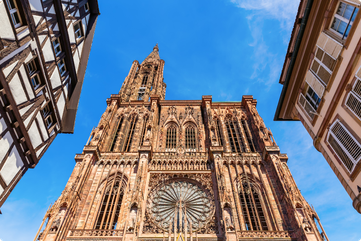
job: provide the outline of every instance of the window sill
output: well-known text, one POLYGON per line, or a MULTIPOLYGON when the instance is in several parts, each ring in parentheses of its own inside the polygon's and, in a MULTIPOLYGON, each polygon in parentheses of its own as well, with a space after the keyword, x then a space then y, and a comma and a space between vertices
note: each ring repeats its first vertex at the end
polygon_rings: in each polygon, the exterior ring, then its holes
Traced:
POLYGON ((29 27, 26 25, 22 25, 22 26, 15 28, 16 34, 18 34, 27 29, 29 27))
POLYGON ((34 90, 35 94, 35 96, 39 96, 38 95, 45 87, 44 83, 43 85, 42 83, 39 88, 38 86, 38 88, 34 90))

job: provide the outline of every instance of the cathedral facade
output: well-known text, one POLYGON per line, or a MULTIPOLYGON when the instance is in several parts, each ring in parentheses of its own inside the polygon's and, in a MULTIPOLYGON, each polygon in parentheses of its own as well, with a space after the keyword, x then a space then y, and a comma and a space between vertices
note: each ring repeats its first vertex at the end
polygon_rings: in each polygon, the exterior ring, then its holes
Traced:
POLYGON ((265 125, 256 108, 257 101, 251 96, 244 96, 240 102, 212 102, 212 96, 203 96, 201 100, 178 101, 174 100, 165 100, 166 85, 163 81, 164 60, 160 59, 158 46, 155 46, 151 54, 141 63, 134 61, 119 93, 111 96, 107 101, 107 107, 98 125, 92 132, 83 152, 75 157, 76 165, 64 190, 59 198, 46 213, 35 239, 43 241, 68 240, 155 240, 181 241, 216 240, 308 240, 316 241, 328 240, 316 212, 305 200, 298 189, 287 165, 287 154, 281 154, 271 132, 265 125))

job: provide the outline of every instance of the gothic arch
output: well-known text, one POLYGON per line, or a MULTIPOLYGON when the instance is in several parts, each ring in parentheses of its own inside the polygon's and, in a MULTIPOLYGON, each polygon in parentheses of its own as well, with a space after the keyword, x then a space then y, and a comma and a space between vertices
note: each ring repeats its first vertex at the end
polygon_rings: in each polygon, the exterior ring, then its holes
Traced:
POLYGON ((179 129, 179 125, 175 122, 171 121, 173 122, 169 122, 164 126, 166 127, 166 131, 165 146, 167 150, 171 150, 177 148, 178 143, 179 129))

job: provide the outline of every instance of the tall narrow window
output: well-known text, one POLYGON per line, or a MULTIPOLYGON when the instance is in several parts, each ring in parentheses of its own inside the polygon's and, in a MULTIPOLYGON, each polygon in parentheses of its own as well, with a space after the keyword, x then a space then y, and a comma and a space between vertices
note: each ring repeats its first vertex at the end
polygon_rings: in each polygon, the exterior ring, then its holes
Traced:
POLYGON ((131 146, 133 139, 135 129, 137 121, 137 116, 133 115, 131 119, 129 128, 128 133, 124 146, 123 151, 125 152, 129 152, 131 148, 131 146))
POLYGON ((217 139, 219 145, 222 146, 223 146, 223 144, 221 132, 222 128, 221 127, 221 123, 219 119, 216 119, 217 139))
POLYGON ((32 59, 27 65, 27 68, 31 82, 32 85, 34 89, 35 90, 39 88, 41 84, 40 77, 40 71, 38 69, 37 62, 36 64, 36 59, 32 59))
POLYGON ((331 26, 331 30, 338 34, 338 35, 344 39, 348 36, 349 32, 357 14, 358 10, 358 8, 344 2, 340 1, 332 22, 331 26))
POLYGON ((142 83, 142 87, 145 87, 147 83, 148 77, 148 75, 145 75, 143 78, 142 83))
POLYGON ((166 147, 168 149, 172 149, 176 148, 177 136, 177 130, 175 125, 170 126, 167 130, 166 147))
POLYGON ((266 220, 262 206, 261 201, 259 194, 255 189, 251 183, 242 183, 241 186, 240 201, 245 223, 247 230, 268 230, 266 220))
POLYGON ((233 152, 243 152, 245 151, 244 142, 243 144, 242 134, 240 131, 236 120, 234 121, 230 119, 226 120, 226 125, 228 136, 230 143, 232 153, 233 152))
POLYGON ((114 151, 115 145, 120 135, 120 132, 122 125, 124 117, 122 117, 119 123, 114 137, 110 150, 112 153, 113 149, 114 151))
POLYGON ((124 176, 120 177, 117 177, 115 181, 114 178, 109 180, 106 184, 99 212, 96 223, 95 229, 114 229, 118 220, 124 192, 124 190, 126 183, 124 176))
POLYGON ((60 43, 59 38, 57 38, 52 41, 55 54, 57 55, 55 56, 59 56, 61 52, 62 52, 60 43))
POLYGON ((61 76, 64 76, 66 72, 66 68, 64 59, 61 59, 58 64, 59 71, 61 76))
POLYGON ((18 8, 16 1, 17 0, 6 0, 7 5, 10 13, 11 19, 15 28, 22 26, 22 23, 18 8))
POLYGON ((255 148, 252 137, 250 131, 248 127, 247 121, 244 119, 241 120, 244 131, 248 142, 248 144, 250 148, 251 152, 255 152, 255 148))
POLYGON ((80 21, 75 24, 74 25, 74 30, 75 38, 78 39, 79 39, 84 36, 83 32, 82 25, 81 21, 80 21))
POLYGON ((336 63, 336 60, 326 52, 320 48, 318 47, 317 47, 315 55, 315 57, 311 66, 311 72, 315 75, 321 80, 323 85, 326 87, 330 79, 336 63))
POLYGON ((143 124, 142 135, 141 134, 140 146, 143 146, 144 139, 147 127, 146 126, 147 122, 149 118, 148 116, 145 116, 143 124))
POLYGON ((195 135, 195 131, 194 127, 190 126, 189 126, 185 129, 185 133, 186 149, 196 149, 196 142, 195 135))
POLYGON ((329 132, 328 137, 328 142, 332 148, 344 165, 349 172, 351 173, 354 169, 356 165, 361 159, 361 145, 358 141, 345 127, 338 119, 332 125, 329 132))

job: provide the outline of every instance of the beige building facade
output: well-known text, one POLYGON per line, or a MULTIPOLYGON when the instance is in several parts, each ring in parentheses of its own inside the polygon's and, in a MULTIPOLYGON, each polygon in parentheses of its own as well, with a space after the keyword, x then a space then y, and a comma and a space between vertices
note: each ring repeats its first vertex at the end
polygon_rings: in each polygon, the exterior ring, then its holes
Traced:
POLYGON ((35 167, 58 133, 73 133, 75 118, 81 90, 95 29, 97 18, 99 14, 98 4, 96 0, 72 0, 68 1, 54 0, 0 0, 0 7, 0 208, 15 186, 27 170, 35 167))
POLYGON ((351 198, 355 209, 361 213, 361 98, 361 47, 360 0, 302 0, 300 4, 280 79, 283 88, 275 116, 275 120, 300 120, 312 138, 316 149, 322 153, 325 158, 351 198))
POLYGON ((34 240, 48 241, 63 240, 146 240, 161 241, 236 240, 317 241, 328 240, 315 210, 308 204, 299 191, 287 165, 288 158, 286 154, 281 154, 271 132, 265 125, 256 108, 257 102, 252 96, 243 96, 242 101, 236 102, 212 102, 212 96, 203 96, 201 100, 165 100, 166 85, 163 80, 164 60, 160 59, 157 45, 148 57, 141 63, 134 61, 119 93, 112 95, 107 101, 107 107, 97 126, 91 133, 89 140, 82 153, 75 156, 76 165, 64 190, 57 201, 49 208, 34 240))

